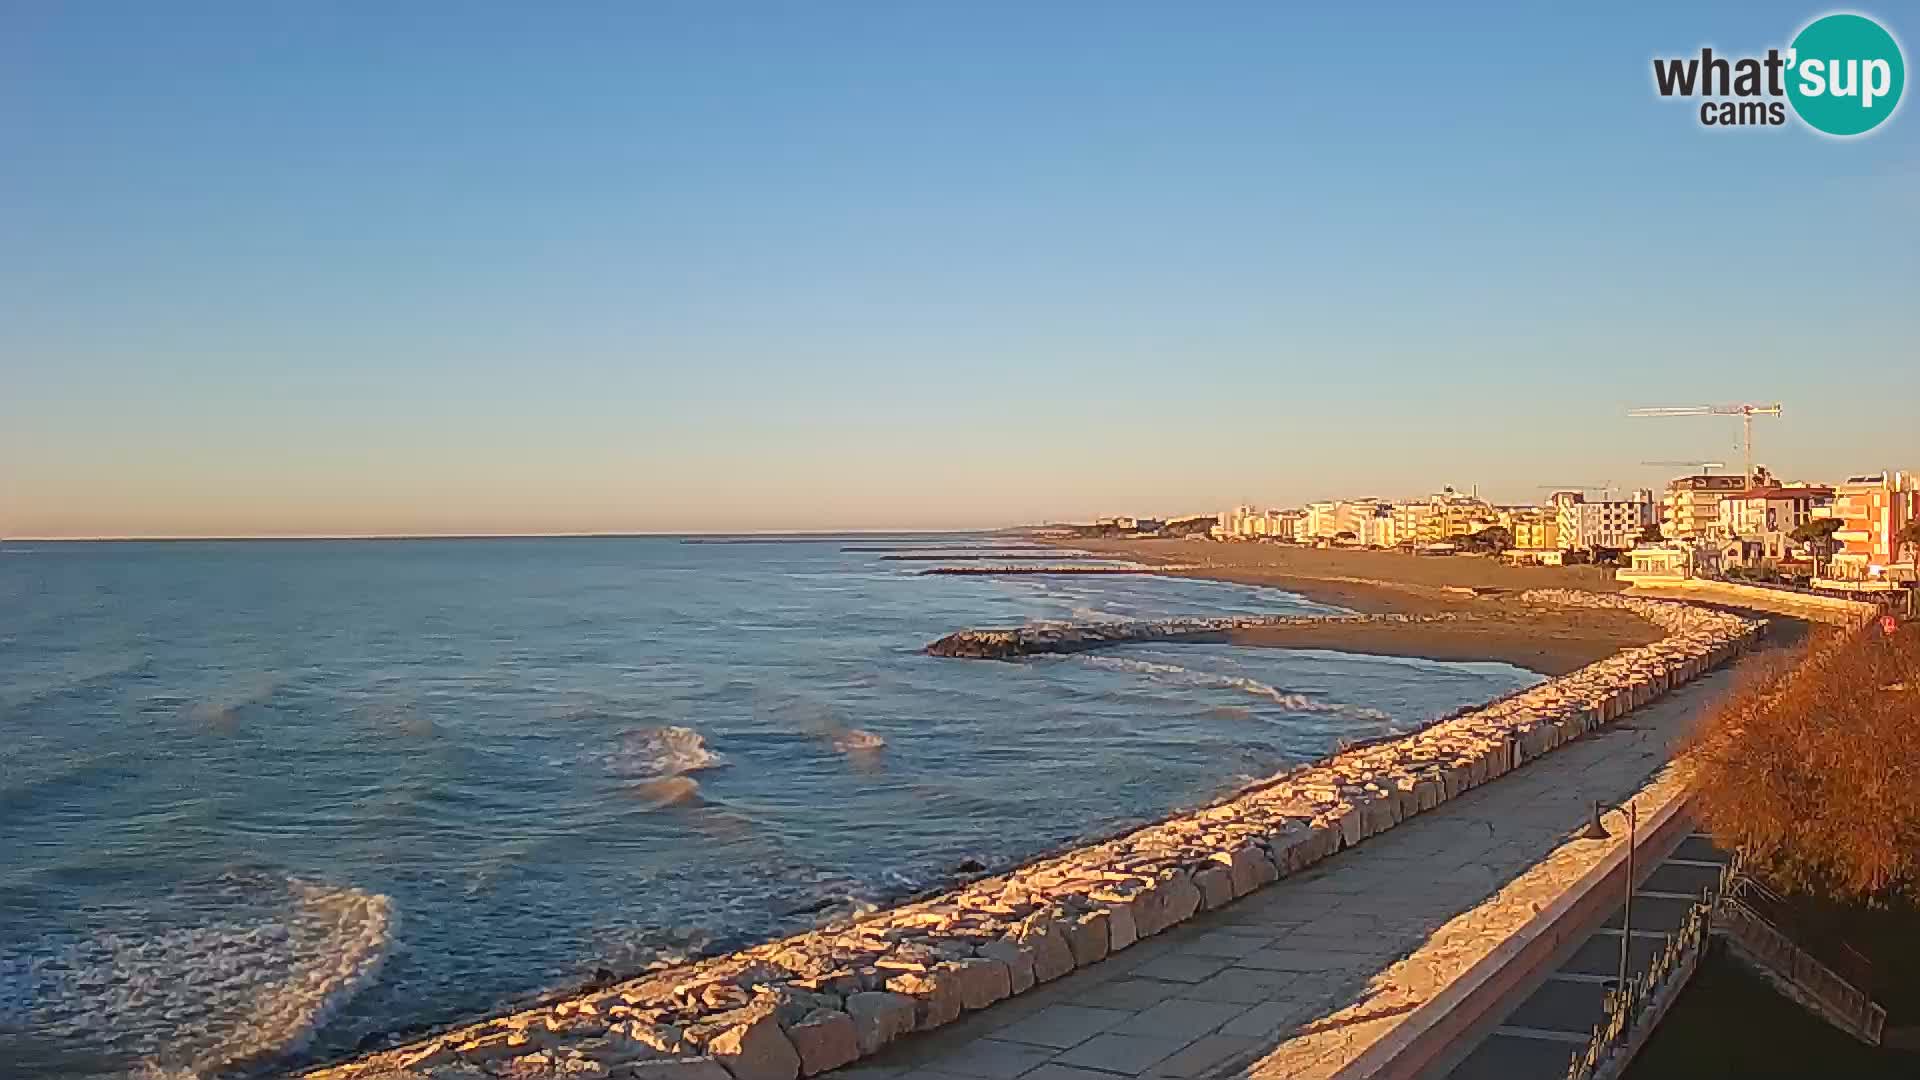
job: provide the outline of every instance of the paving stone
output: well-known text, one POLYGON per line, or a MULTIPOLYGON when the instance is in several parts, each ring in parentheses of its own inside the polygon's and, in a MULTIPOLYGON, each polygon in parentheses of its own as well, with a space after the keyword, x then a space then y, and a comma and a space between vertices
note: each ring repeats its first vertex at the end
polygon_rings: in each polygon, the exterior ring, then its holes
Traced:
POLYGON ((1283 992, 1285 987, 1300 977, 1298 973, 1244 968, 1228 968, 1199 983, 1181 987, 1181 995, 1193 999, 1248 1004, 1254 1004, 1274 999, 1283 992))
POLYGON ((1062 1004, 1049 1007, 1034 1015, 994 1032, 996 1038, 1060 1049, 1073 1047, 1098 1034, 1129 1020, 1135 1014, 1131 1011, 1062 1004))
POLYGON ((1143 1011, 1126 1025, 1126 1031, 1134 1034, 1192 1040, 1209 1033, 1245 1011, 1247 1007, 1236 1003, 1176 998, 1161 1003, 1143 1011))
POLYGON ((1180 995, 1190 989, 1189 985, 1152 979, 1130 977, 1108 982, 1090 989, 1074 998, 1076 1003, 1100 1007, 1135 1011, 1147 1009, 1161 1002, 1180 995))
POLYGON ((1152 1080, 1193 1080, 1211 1075, 1215 1069, 1230 1061, 1241 1059, 1255 1052, 1265 1044, 1255 1039, 1216 1034, 1204 1036, 1151 1068, 1145 1075, 1152 1080))
POLYGON ((1114 1073, 1106 1071, 1098 1071, 1080 1068, 1053 1062, 1041 1066, 1037 1069, 1024 1075, 1020 1080, 1114 1080, 1114 1073))
POLYGON ((1124 1075, 1138 1075, 1184 1048, 1191 1040, 1107 1032, 1096 1036, 1060 1055, 1056 1062, 1066 1065, 1106 1070, 1124 1075))
POLYGON ((965 1044, 939 1058, 938 1067, 967 1077, 986 1078, 990 1080, 1010 1080, 1051 1059, 1059 1052, 1055 1049, 994 1038, 981 1038, 965 1044))
POLYGON ((1193 954, 1216 956, 1234 959, 1273 943, 1274 939, 1272 935, 1239 932, 1231 929, 1221 929, 1207 932, 1184 944, 1184 951, 1193 954))
POLYGON ((1180 983, 1194 983, 1204 980, 1229 966, 1230 961, 1224 958, 1183 953, 1174 953, 1153 959, 1134 968, 1132 974, 1136 977, 1151 978, 1180 983))

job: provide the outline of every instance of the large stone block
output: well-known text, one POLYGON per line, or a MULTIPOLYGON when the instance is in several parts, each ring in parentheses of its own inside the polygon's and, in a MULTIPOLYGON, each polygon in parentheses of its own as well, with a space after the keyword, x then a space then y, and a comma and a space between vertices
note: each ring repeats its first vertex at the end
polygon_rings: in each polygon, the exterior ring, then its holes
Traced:
POLYGON ((1251 844, 1244 844, 1230 850, 1214 854, 1211 858, 1227 867, 1232 891, 1235 897, 1243 896, 1256 890, 1266 881, 1276 879, 1271 862, 1258 846, 1251 844))
POLYGON ((1104 959, 1111 950, 1110 914, 1105 911, 1084 912, 1071 920, 1060 923, 1064 928, 1076 967, 1084 967, 1104 959))
POLYGON ((1013 937, 1017 943, 1032 950, 1034 959, 1034 974, 1037 982, 1048 982, 1074 970, 1075 962, 1064 931, 1056 927, 1053 919, 1049 914, 1041 913, 1030 917, 1021 924, 1013 937))
POLYGON ((1136 928, 1140 937, 1152 936, 1190 918, 1199 909, 1201 893, 1184 870, 1169 870, 1144 890, 1134 904, 1136 928))
POLYGON ((722 1064, 735 1080, 796 1080, 800 1073, 800 1056, 770 1011, 719 1032, 707 1041, 706 1053, 722 1064))
POLYGON ((923 972, 907 972, 888 979, 885 985, 888 990, 911 997, 915 1003, 915 1030, 930 1030, 947 1024, 958 1018, 962 1010, 957 977, 954 972, 936 969, 923 972))
POLYGON ((860 1056, 856 1025, 849 1014, 832 1010, 817 1010, 787 1029, 787 1035, 799 1055, 802 1074, 809 1077, 852 1062, 860 1056))
POLYGON ((1118 952, 1132 946, 1138 939, 1138 933, 1131 903, 1110 906, 1106 911, 1109 936, 1109 952, 1118 952))
POLYGON ((1226 866, 1210 865, 1195 872, 1191 878, 1201 895, 1200 910, 1216 910, 1230 903, 1234 897, 1232 873, 1226 866))
POLYGON ((1034 949, 1010 938, 1003 938, 981 946, 979 952, 981 956, 1001 963, 1009 970, 1009 993, 1014 996, 1023 993, 1036 984, 1034 949))
POLYGON ((1009 965, 1000 960, 982 957, 948 962, 939 966, 943 969, 951 969, 956 977, 962 1008, 969 1010, 981 1009, 1012 994, 1009 965))
POLYGON ((869 991, 851 994, 847 999, 847 1012, 854 1024, 857 1041, 861 1056, 870 1055, 900 1036, 913 1030, 916 1022, 916 1003, 912 997, 889 991, 869 991))

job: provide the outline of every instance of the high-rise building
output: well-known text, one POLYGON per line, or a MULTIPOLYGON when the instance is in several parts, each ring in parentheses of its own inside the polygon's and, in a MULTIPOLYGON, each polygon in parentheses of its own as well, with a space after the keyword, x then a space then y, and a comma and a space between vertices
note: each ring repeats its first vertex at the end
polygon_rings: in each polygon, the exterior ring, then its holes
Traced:
POLYGON ((1589 550, 1597 548, 1630 549, 1635 545, 1646 526, 1655 522, 1655 505, 1652 492, 1648 490, 1635 491, 1630 499, 1589 501, 1579 492, 1558 492, 1553 496, 1557 512, 1557 543, 1562 550, 1589 550))
POLYGON ((1825 515, 1841 519, 1842 527, 1833 536, 1843 545, 1831 558, 1832 577, 1858 579, 1905 576, 1908 572, 1897 536, 1906 523, 1920 516, 1920 478, 1908 471, 1886 471, 1876 474, 1854 476, 1835 486, 1833 500, 1825 515))

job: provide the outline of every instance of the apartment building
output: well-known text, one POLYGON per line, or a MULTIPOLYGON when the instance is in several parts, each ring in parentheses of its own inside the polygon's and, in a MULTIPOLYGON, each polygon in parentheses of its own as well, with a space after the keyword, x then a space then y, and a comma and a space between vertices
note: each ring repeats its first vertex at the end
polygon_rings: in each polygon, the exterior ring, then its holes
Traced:
POLYGON ((1655 500, 1650 490, 1639 490, 1628 499, 1588 501, 1580 492, 1556 492, 1553 498, 1557 513, 1557 545, 1564 550, 1590 550, 1596 548, 1628 549, 1634 546, 1645 527, 1656 520, 1655 500))
POLYGON ((1811 486, 1783 486, 1779 487, 1757 487, 1730 494, 1720 499, 1717 508, 1717 527, 1722 537, 1756 536, 1773 533, 1787 534, 1814 517, 1816 509, 1830 505, 1834 496, 1833 488, 1811 486))
POLYGON ((1831 559, 1831 576, 1838 578, 1860 579, 1890 577, 1904 578, 1910 574, 1910 554, 1902 551, 1897 536, 1906 523, 1920 516, 1920 476, 1907 471, 1886 471, 1851 477, 1834 487, 1831 505, 1815 513, 1840 519, 1843 527, 1833 535, 1842 546, 1831 559))
MULTIPOLYGON (((1726 497, 1747 489, 1746 478, 1738 475, 1697 474, 1675 478, 1669 482, 1662 499, 1660 520, 1663 536, 1670 540, 1686 540, 1717 537, 1720 523, 1719 504, 1726 497)), ((1755 472, 1755 487, 1772 487, 1775 481, 1763 466, 1755 472)))
POLYGON ((1531 550, 1550 550, 1559 548, 1559 518, 1557 510, 1538 509, 1526 510, 1517 509, 1509 513, 1508 526, 1513 536, 1515 548, 1531 550))

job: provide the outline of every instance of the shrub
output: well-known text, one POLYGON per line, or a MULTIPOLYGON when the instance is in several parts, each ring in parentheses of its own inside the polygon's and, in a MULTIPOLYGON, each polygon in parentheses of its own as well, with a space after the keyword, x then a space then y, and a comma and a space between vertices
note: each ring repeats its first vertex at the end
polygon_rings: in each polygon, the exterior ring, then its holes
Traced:
POLYGON ((1690 762, 1704 824, 1720 841, 1742 847, 1783 884, 1840 897, 1875 901, 1920 899, 1920 626, 1910 625, 1890 639, 1876 625, 1860 633, 1823 632, 1797 660, 1781 661, 1750 678, 1706 716, 1690 738, 1690 762))

